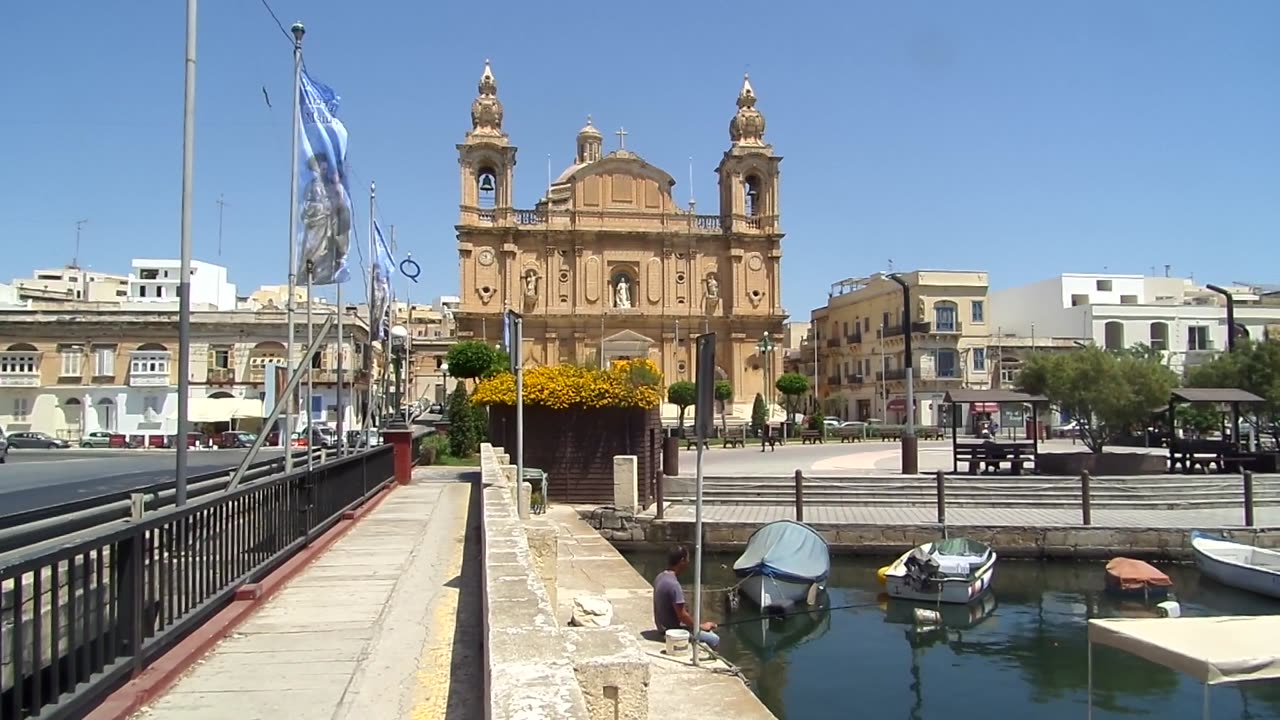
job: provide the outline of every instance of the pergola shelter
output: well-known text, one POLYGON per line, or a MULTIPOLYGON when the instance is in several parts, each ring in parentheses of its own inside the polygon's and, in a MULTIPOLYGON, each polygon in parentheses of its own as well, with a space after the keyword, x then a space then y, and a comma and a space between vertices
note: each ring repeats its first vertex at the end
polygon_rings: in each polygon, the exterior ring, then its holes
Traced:
POLYGON ((1093 619, 1088 622, 1088 683, 1087 718, 1093 718, 1093 647, 1095 643, 1112 647, 1193 677, 1203 684, 1202 718, 1210 719, 1209 686, 1263 680, 1280 680, 1280 615, 1122 619, 1093 619))
POLYGON ((1261 471, 1275 471, 1275 454, 1255 453, 1241 446, 1240 419, 1240 405, 1266 402, 1263 398, 1244 390, 1233 388, 1180 388, 1172 391, 1168 407, 1169 445, 1169 468, 1172 473, 1180 466, 1187 473, 1197 466, 1207 468, 1214 464, 1222 471, 1234 471, 1240 469, 1251 469, 1261 471), (1227 404, 1231 406, 1232 425, 1232 437, 1231 441, 1219 440, 1178 438, 1176 434, 1176 408, 1180 404, 1227 404))
POLYGON ((1013 474, 1020 474, 1022 465, 1030 461, 1033 465, 1038 456, 1039 438, 1039 408, 1049 401, 1043 396, 1007 390, 951 390, 944 396, 944 403, 950 404, 953 464, 953 472, 958 473, 962 457, 969 465, 970 474, 976 473, 979 466, 984 464, 989 468, 1005 464, 1009 465, 1013 474), (977 405, 981 407, 1000 406, 1015 404, 1031 406, 1032 429, 1030 441, 1002 441, 997 438, 960 442, 958 436, 961 404, 977 405))

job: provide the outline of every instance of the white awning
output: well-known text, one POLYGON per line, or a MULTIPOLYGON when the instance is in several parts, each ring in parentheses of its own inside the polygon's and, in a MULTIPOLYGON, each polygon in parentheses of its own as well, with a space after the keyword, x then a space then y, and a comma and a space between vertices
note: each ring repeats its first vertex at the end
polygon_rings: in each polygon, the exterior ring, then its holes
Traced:
MULTIPOLYGON (((263 402, 253 398, 232 398, 191 398, 188 404, 188 420, 192 423, 210 423, 229 422, 234 419, 263 418, 263 402)), ((177 418, 176 402, 167 417, 172 420, 177 418)))
POLYGON ((1280 680, 1280 615, 1250 616, 1132 619, 1090 619, 1088 626, 1088 642, 1111 646, 1188 675, 1208 685, 1260 680, 1280 680))

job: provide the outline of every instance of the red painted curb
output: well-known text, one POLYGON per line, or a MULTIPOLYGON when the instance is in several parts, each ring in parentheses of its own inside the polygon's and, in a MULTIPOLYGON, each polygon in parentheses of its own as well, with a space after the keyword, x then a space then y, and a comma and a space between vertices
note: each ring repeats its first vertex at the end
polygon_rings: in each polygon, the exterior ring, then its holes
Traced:
POLYGON ((348 532, 355 523, 378 506, 397 485, 390 482, 384 490, 356 509, 347 513, 332 527, 256 584, 246 584, 238 589, 233 602, 195 630, 122 687, 107 696, 101 704, 85 716, 83 720, 125 720, 159 697, 193 665, 295 576, 348 532))

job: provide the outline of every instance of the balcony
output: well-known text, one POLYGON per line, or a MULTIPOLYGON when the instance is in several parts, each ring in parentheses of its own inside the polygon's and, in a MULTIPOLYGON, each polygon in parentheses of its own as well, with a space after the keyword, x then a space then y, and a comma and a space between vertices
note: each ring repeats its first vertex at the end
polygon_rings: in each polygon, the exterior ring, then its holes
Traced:
POLYGON ((129 385, 132 387, 166 387, 170 385, 169 375, 166 371, 165 373, 147 373, 143 374, 135 373, 131 373, 129 377, 129 385))
MULTIPOLYGON (((653 227, 682 232, 693 232, 705 234, 723 234, 724 224, 721 215, 692 215, 684 213, 658 212, 636 210, 632 211, 612 209, 605 213, 598 211, 546 210, 546 206, 532 209, 484 208, 472 206, 461 206, 461 225, 504 227, 513 226, 524 229, 626 229, 631 226, 641 229, 653 227)), ((777 223, 777 216, 759 217, 736 216, 748 230, 772 231, 777 223)))
POLYGON ((206 380, 206 384, 230 384, 235 382, 235 371, 231 368, 222 368, 212 367, 207 369, 206 380))
POLYGON ((827 379, 827 384, 830 386, 837 386, 841 385, 841 378, 837 375, 835 376, 829 376, 827 379))
POLYGON ((860 332, 851 334, 845 336, 845 340, 847 344, 860 344, 862 341, 862 336, 860 332))
POLYGON ((846 385, 859 386, 864 385, 864 376, 860 374, 851 374, 846 376, 846 385))
POLYGON ((940 334, 958 334, 962 332, 962 321, 956 320, 948 324, 931 323, 915 323, 926 326, 924 330, 918 330, 915 332, 920 332, 940 334))
POLYGON ((827 348, 838 348, 841 343, 840 338, 836 337, 828 339, 825 344, 827 348))
POLYGON ((5 374, 0 374, 0 387, 36 387, 40 385, 40 379, 38 373, 7 373, 5 374))
POLYGON ((891 369, 893 370, 881 371, 876 372, 876 379, 879 381, 900 381, 905 379, 906 372, 905 369, 891 369))

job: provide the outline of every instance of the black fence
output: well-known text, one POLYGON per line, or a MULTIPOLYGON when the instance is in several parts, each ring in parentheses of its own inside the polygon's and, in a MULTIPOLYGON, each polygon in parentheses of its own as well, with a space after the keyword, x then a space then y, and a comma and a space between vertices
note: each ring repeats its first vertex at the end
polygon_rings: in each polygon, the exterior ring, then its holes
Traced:
POLYGON ((314 467, 241 486, 235 490, 201 498, 181 508, 165 508, 134 522, 126 521, 0 558, 0 715, 5 719, 78 717, 97 704, 104 695, 138 673, 180 639, 228 604, 241 584, 257 581, 337 522, 345 511, 361 504, 393 479, 393 450, 388 445, 314 467))

